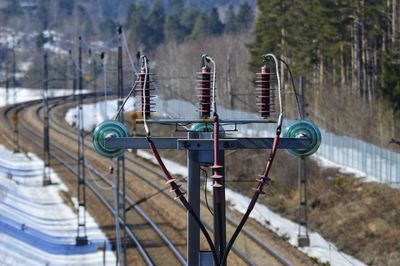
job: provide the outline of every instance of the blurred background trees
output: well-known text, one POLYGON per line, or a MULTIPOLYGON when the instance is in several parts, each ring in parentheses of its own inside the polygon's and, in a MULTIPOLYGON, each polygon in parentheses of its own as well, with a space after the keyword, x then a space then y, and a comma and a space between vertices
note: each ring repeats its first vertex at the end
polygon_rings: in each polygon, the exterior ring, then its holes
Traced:
MULTIPOLYGON (((309 115, 323 127, 338 133, 356 136, 381 145, 386 145, 386 140, 400 137, 400 123, 398 117, 400 110, 400 85, 399 10, 399 5, 396 0, 306 0, 302 1, 284 0, 257 1, 253 0, 157 0, 151 1, 135 0, 4 0, 0 8, 0 23, 23 32, 33 33, 48 29, 63 33, 66 47, 79 35, 84 35, 86 40, 108 40, 115 36, 117 26, 122 25, 127 33, 128 44, 133 54, 137 51, 148 54, 155 64, 155 71, 164 78, 160 85, 173 91, 176 96, 190 98, 200 55, 205 51, 218 59, 218 82, 221 103, 227 107, 254 111, 254 73, 262 63, 261 55, 267 52, 273 52, 289 63, 295 77, 305 75, 307 83, 306 90, 309 115), (174 71, 179 65, 187 68, 174 71)), ((288 104, 293 102, 293 94, 290 85, 288 72, 281 64, 288 104)), ((294 118, 295 110, 289 110, 289 114, 294 118)))

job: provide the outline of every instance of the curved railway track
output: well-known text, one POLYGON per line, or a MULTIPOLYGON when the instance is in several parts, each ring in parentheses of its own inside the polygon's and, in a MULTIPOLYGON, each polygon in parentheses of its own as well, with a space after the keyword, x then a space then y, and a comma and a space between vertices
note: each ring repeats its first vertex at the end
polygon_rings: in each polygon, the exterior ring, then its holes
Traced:
MULTIPOLYGON (((170 261, 172 256, 175 261, 170 265, 185 264, 186 260, 183 254, 185 250, 184 245, 170 240, 171 233, 163 233, 164 227, 160 227, 138 206, 147 200, 146 196, 133 201, 135 193, 131 188, 127 186, 127 203, 132 206, 132 211, 127 212, 127 232, 129 237, 133 242, 141 255, 145 263, 149 265, 165 265, 167 256, 170 261), (156 248, 148 247, 149 238, 153 239, 152 243, 163 243, 156 248), (143 229, 143 223, 148 227, 149 232, 143 229), (140 230, 133 229, 140 223, 140 230), (140 222, 137 217, 141 217, 140 222), (130 223, 135 220, 134 224, 130 223)), ((264 242, 263 238, 245 227, 233 250, 234 255, 241 260, 242 264, 251 265, 293 265, 289 261, 264 242)), ((126 159, 126 171, 129 175, 138 179, 152 189, 152 193, 147 193, 147 196, 154 195, 161 197, 171 205, 178 206, 182 215, 185 211, 183 207, 175 203, 171 194, 160 188, 164 188, 163 177, 160 173, 144 161, 127 154, 126 159)), ((89 188, 112 213, 113 211, 113 197, 111 193, 99 187, 112 187, 112 181, 93 166, 88 164, 87 168, 97 179, 87 179, 86 183, 89 188)), ((65 102, 65 97, 51 98, 50 105, 50 119, 51 131, 67 138, 71 141, 77 142, 76 133, 72 127, 66 127, 66 123, 55 118, 54 114, 59 113, 62 106, 61 102, 65 102)), ((76 169, 72 166, 76 163, 75 154, 66 148, 52 142, 51 147, 52 157, 76 175, 76 169)), ((33 101, 28 103, 20 104, 3 109, 3 118, 10 127, 9 113, 14 110, 20 113, 28 106, 34 108, 35 118, 42 121, 40 101, 33 101)), ((29 123, 21 121, 21 135, 41 148, 42 136, 29 123)), ((227 233, 232 232, 237 225, 237 219, 227 214, 227 233)), ((210 213, 204 213, 204 220, 211 221, 210 213)), ((205 222, 206 227, 212 230, 212 224, 205 222)), ((86 147, 94 153, 91 144, 86 147)), ((204 197, 201 204, 205 205, 204 197)), ((86 142, 89 143, 89 137, 86 142)))
MULTIPOLYGON (((164 176, 155 168, 135 157, 127 154, 126 159, 131 165, 126 164, 126 171, 144 181, 156 191, 160 191, 164 195, 173 203, 170 204, 176 204, 173 195, 164 190, 160 190, 160 186, 164 186, 164 176), (148 173, 150 173, 161 181, 161 183, 149 179, 148 173), (138 167, 144 170, 141 175, 138 167)), ((292 265, 289 261, 268 245, 254 233, 247 228, 243 228, 242 233, 246 239, 244 242, 254 242, 263 251, 268 253, 281 265, 292 265)), ((60 119, 55 119, 54 116, 50 116, 51 122, 53 129, 63 134, 68 135, 70 139, 76 140, 76 133, 72 127, 65 128, 65 124, 60 123, 60 119)), ((254 264, 262 265, 260 261, 256 263, 243 251, 236 245, 233 248, 233 252, 239 257, 248 265, 256 265, 254 264)), ((232 232, 238 225, 237 219, 227 215, 227 231, 231 230, 232 232)), ((203 221, 208 230, 212 230, 213 228, 211 224, 203 221)), ((204 198, 201 199, 201 203, 206 209, 206 202, 204 198)), ((185 208, 180 205, 182 211, 186 212, 185 208)), ((93 145, 86 145, 91 149, 93 150, 93 145)), ((260 251, 257 248, 255 253, 260 251)), ((64 112, 55 112, 59 114, 64 112)))
MULTIPOLYGON (((172 263, 170 265, 186 264, 186 259, 166 235, 162 231, 147 215, 140 207, 136 206, 134 211, 139 215, 135 215, 135 224, 141 224, 140 230, 135 230, 132 224, 127 224, 127 234, 134 244, 144 261, 148 265, 160 265, 164 262, 172 263), (149 248, 149 245, 153 245, 158 248, 149 248), (137 219, 141 216, 141 220, 137 219)), ((98 189, 99 186, 104 187, 112 187, 112 182, 106 177, 98 172, 94 172, 98 178, 96 181, 88 179, 86 181, 87 186, 99 199, 107 208, 113 214, 113 203, 114 199, 112 190, 102 190, 98 189)), ((75 154, 53 143, 51 144, 52 152, 51 157, 63 165, 76 176, 77 172, 74 166, 76 163, 75 154)), ((20 136, 35 144, 41 148, 42 139, 40 135, 35 132, 22 120, 20 122, 20 136)), ((3 118, 10 128, 12 126, 9 115, 12 112, 20 113, 25 108, 41 102, 39 101, 31 101, 33 102, 19 104, 3 109, 3 118)), ((127 198, 127 204, 134 204, 133 199, 127 198)), ((127 215, 127 219, 132 218, 127 215)), ((58 99, 54 99, 56 102, 58 99)), ((120 219, 121 225, 122 220, 120 219)))

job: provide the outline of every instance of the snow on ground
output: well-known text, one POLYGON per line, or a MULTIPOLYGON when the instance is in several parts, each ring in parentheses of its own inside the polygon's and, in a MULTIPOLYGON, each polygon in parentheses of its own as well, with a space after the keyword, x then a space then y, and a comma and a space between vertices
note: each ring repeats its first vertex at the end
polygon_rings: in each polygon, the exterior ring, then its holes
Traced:
MULTIPOLYGON (((75 242, 77 223, 76 213, 64 201, 61 194, 68 191, 66 187, 56 173, 51 170, 51 178, 53 185, 42 187, 43 162, 35 154, 14 154, 0 145, 0 260, 2 265, 103 265, 103 248, 105 244, 105 257, 107 265, 115 265, 115 257, 111 249, 111 245, 90 214, 86 212, 87 236, 91 244, 84 246, 76 246, 75 242)), ((76 203, 76 199, 70 201, 76 203)))
POLYGON ((52 43, 45 43, 43 46, 44 49, 54 53, 57 54, 64 55, 68 55, 68 51, 67 51, 59 46, 52 43))
MULTIPOLYGON (((380 157, 366 156, 365 167, 359 163, 365 157, 361 150, 359 150, 355 147, 327 147, 327 140, 323 139, 320 147, 317 153, 310 157, 315 160, 323 167, 333 167, 338 168, 341 173, 352 174, 363 179, 363 181, 384 183, 396 188, 400 186, 390 178, 378 178, 379 175, 385 174, 393 176, 396 172, 400 171, 400 165, 396 169, 395 157, 390 162, 391 166, 384 167, 385 164, 389 165, 384 157, 380 157), (324 155, 333 153, 341 154, 344 159, 346 155, 351 154, 354 159, 355 165, 349 165, 350 159, 344 164, 340 164, 329 159, 324 155), (374 171, 366 171, 369 166, 375 166, 376 170, 380 170, 380 172, 374 171)), ((163 117, 168 118, 197 118, 198 114, 194 105, 188 102, 180 100, 166 100, 159 97, 155 98, 156 104, 155 108, 157 113, 163 117)), ((117 100, 111 100, 106 102, 102 101, 95 106, 90 104, 84 106, 84 113, 87 114, 84 120, 84 126, 85 130, 90 131, 99 123, 106 119, 109 119, 115 116, 117 107, 117 100)), ((264 137, 273 136, 275 132, 275 124, 252 124, 250 125, 238 125, 238 132, 233 134, 239 137, 264 137)), ((219 110, 220 117, 224 119, 230 119, 237 117, 244 119, 257 119, 258 115, 234 110, 234 111, 220 107, 219 110)), ((66 115, 66 119, 68 123, 73 124, 75 119, 76 108, 68 111, 66 115)), ((139 109, 138 102, 131 98, 126 105, 126 110, 139 109)), ((385 153, 384 148, 374 153, 376 155, 385 153)), ((400 164, 400 155, 397 160, 400 164)), ((337 140, 341 140, 340 135, 337 140)))
MULTIPOLYGON (((301 251, 311 257, 315 257, 321 262, 328 262, 333 266, 360 266, 365 264, 357 259, 338 250, 335 245, 325 240, 320 234, 313 232, 309 232, 310 242, 310 247, 298 248, 301 251)), ((269 208, 262 204, 257 203, 250 217, 254 219, 267 228, 288 241, 292 245, 297 247, 297 237, 300 225, 271 211, 269 208)), ((229 202, 228 207, 243 214, 245 213, 250 202, 250 198, 227 188, 225 189, 226 201, 229 202)), ((174 175, 181 175, 187 178, 188 171, 187 167, 167 159, 163 157, 163 160, 168 170, 174 175)), ((143 158, 150 160, 157 165, 157 161, 151 153, 142 150, 138 150, 137 155, 143 158)))
POLYGON ((381 181, 380 180, 372 176, 368 176, 364 173, 358 170, 338 164, 320 156, 318 156, 314 154, 312 157, 318 164, 320 167, 327 168, 334 168, 339 169, 339 173, 354 175, 355 177, 360 178, 365 182, 375 182, 379 183, 381 181))
POLYGON ((23 36, 24 35, 20 32, 17 32, 10 28, 4 27, 0 27, 0 45, 6 46, 6 47, 10 49, 20 41, 23 36))
MULTIPOLYGON (((84 116, 83 121, 83 127, 86 131, 90 131, 99 123, 108 119, 112 119, 116 115, 118 103, 117 100, 111 100, 107 101, 103 101, 96 104, 84 104, 82 107, 84 116)), ((78 111, 77 107, 69 109, 65 116, 65 120, 71 125, 75 125, 75 121, 77 116, 78 111)), ((125 103, 125 111, 131 110, 135 108, 135 99, 131 98, 125 103)))
MULTIPOLYGON (((34 100, 41 99, 42 97, 42 90, 38 89, 21 88, 9 89, 8 94, 7 96, 7 92, 4 87, 0 87, 0 106, 3 106, 11 104, 34 100)), ((60 96, 71 95, 72 91, 71 90, 61 89, 54 89, 48 91, 48 97, 56 97, 60 96)), ((87 93, 87 90, 84 90, 83 93, 87 93)))
MULTIPOLYGON (((167 169, 173 169, 174 175, 179 175, 186 178, 187 176, 188 170, 186 166, 183 166, 178 163, 175 162, 167 159, 163 159, 163 161, 167 169)), ((152 162, 156 164, 158 164, 156 159, 155 159, 153 154, 150 153, 143 150, 137 150, 137 155, 152 162)))
MULTIPOLYGON (((310 243, 310 247, 298 247, 299 250, 307 254, 308 256, 317 258, 321 262, 329 262, 332 266, 336 265, 341 266, 352 265, 350 266, 366 265, 357 259, 338 250, 334 245, 323 238, 320 234, 313 232, 309 232, 310 243)), ((292 246, 297 246, 297 237, 299 228, 299 224, 293 222, 273 212, 267 207, 264 205, 257 203, 250 217, 254 219, 289 242, 292 246)), ((226 189, 226 200, 230 202, 229 208, 237 211, 241 213, 245 213, 251 200, 249 197, 244 196, 229 189, 226 189)))
MULTIPOLYGON (((310 247, 297 248, 301 251, 311 257, 315 257, 321 262, 328 262, 333 266, 350 266, 366 265, 357 259, 338 250, 335 245, 325 240, 320 234, 313 232, 309 232, 310 242, 310 247)), ((269 229, 288 241, 292 246, 297 246, 297 237, 299 230, 299 224, 293 222, 273 212, 267 206, 257 203, 251 215, 251 217, 269 229)), ((96 105, 92 104, 86 104, 83 106, 85 115, 84 120, 84 128, 89 131, 93 129, 97 123, 115 116, 117 108, 117 100, 110 100, 112 101, 101 102, 96 105), (100 115, 93 115, 96 111, 100 115)), ((229 189, 226 189, 226 200, 230 202, 228 207, 241 213, 245 213, 251 199, 229 189)), ((163 158, 164 163, 172 174, 187 177, 187 167, 167 159, 163 158)), ((157 108, 161 109, 160 112, 166 117, 170 116, 174 114, 174 106, 179 107, 174 104, 169 105, 159 99, 159 104, 157 108)), ((65 117, 69 124, 74 124, 75 116, 77 108, 73 108, 68 111, 65 117)), ((137 154, 142 157, 151 161, 157 163, 153 155, 146 151, 138 150, 137 154)), ((126 104, 131 109, 135 107, 134 101, 126 104)), ((188 114, 189 116, 194 114, 188 114)))

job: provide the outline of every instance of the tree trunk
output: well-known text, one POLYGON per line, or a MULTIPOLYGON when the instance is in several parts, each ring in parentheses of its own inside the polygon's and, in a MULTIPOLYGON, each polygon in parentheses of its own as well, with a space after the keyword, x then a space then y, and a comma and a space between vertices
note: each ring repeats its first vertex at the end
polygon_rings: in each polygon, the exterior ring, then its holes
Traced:
POLYGON ((373 62, 372 73, 373 77, 372 86, 372 96, 375 100, 375 95, 379 86, 379 77, 381 73, 380 68, 378 64, 378 57, 379 37, 377 37, 375 41, 375 46, 373 50, 373 62))
POLYGON ((324 86, 325 81, 324 78, 324 57, 321 51, 320 50, 320 54, 319 58, 320 56, 319 71, 319 86, 321 90, 324 86))
MULTIPOLYGON (((337 88, 338 82, 337 83, 338 78, 337 71, 337 57, 333 57, 332 60, 332 67, 331 65, 332 69, 332 79, 330 83, 332 84, 334 88, 337 88)), ((336 92, 340 93, 340 90, 336 90, 336 92)), ((329 68, 329 65, 328 66, 329 68)))
POLYGON ((387 49, 386 43, 387 41, 387 35, 385 31, 384 31, 382 35, 382 52, 385 53, 387 49))
POLYGON ((226 83, 226 87, 228 92, 229 98, 229 107, 232 111, 234 108, 234 94, 233 89, 231 85, 231 57, 229 52, 227 55, 227 70, 226 83))
POLYGON ((352 95, 355 90, 356 92, 356 63, 355 46, 354 42, 355 38, 355 32, 354 27, 351 27, 351 40, 353 40, 353 42, 351 44, 351 82, 350 91, 350 95, 352 95))
MULTIPOLYGON (((362 79, 361 84, 362 88, 361 90, 364 95, 369 102, 370 99, 368 84, 368 78, 369 80, 368 71, 368 60, 367 41, 368 43, 367 36, 365 30, 365 19, 364 14, 362 14, 361 19, 361 51, 362 55, 361 60, 361 65, 362 73, 361 77, 362 79)), ((364 5, 364 1, 361 1, 361 7, 365 6, 364 5)))
POLYGON ((340 86, 342 91, 345 88, 346 84, 346 71, 345 60, 344 49, 344 45, 343 43, 340 47, 340 86))
POLYGON ((397 1, 399 0, 392 0, 392 40, 391 38, 392 47, 397 47, 398 37, 398 5, 397 1))
POLYGON ((355 63, 354 67, 355 73, 355 89, 359 94, 362 98, 363 95, 362 80, 362 39, 361 35, 362 35, 361 25, 360 14, 360 10, 359 6, 358 6, 355 12, 354 27, 354 41, 355 63))

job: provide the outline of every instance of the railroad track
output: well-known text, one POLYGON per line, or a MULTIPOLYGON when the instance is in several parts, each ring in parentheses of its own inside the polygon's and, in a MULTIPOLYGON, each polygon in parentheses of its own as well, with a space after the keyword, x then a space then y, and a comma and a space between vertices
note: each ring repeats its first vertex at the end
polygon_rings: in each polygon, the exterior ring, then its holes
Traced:
MULTIPOLYGON (((146 223, 155 231, 152 233, 160 238, 155 242, 162 243, 167 247, 164 254, 168 254, 168 257, 175 257, 176 261, 173 265, 182 264, 186 264, 186 259, 182 254, 185 249, 182 244, 178 249, 165 233, 156 224, 151 222, 151 218, 145 219, 146 214, 132 198, 135 192, 128 187, 127 198, 127 204, 134 206, 132 211, 127 212, 127 231, 130 238, 134 243, 147 265, 165 265, 165 259, 160 260, 160 248, 148 248, 144 243, 148 242, 148 233, 144 234, 147 238, 141 238, 135 230, 133 225, 128 223, 133 219, 136 223, 138 215, 142 217, 141 223, 146 223)), ((245 227, 238 242, 233 249, 234 256, 241 260, 242 264, 253 265, 292 265, 290 262, 268 245, 255 233, 245 227), (252 257, 250 260, 249 253, 252 257)), ((176 203, 171 195, 165 191, 159 189, 165 187, 162 175, 148 164, 128 153, 126 159, 126 171, 129 175, 139 179, 153 190, 149 195, 159 192, 161 197, 180 209, 181 215, 184 215, 185 209, 176 203)), ((97 178, 95 182, 87 178, 87 186, 101 201, 112 213, 113 210, 113 197, 104 192, 98 187, 112 187, 112 181, 90 165, 86 168, 94 174, 97 178)), ((63 106, 58 104, 65 101, 64 97, 52 98, 50 108, 51 112, 50 119, 51 131, 66 137, 75 143, 77 141, 76 132, 70 127, 65 128, 65 123, 60 122, 60 119, 55 119, 54 113, 58 113, 63 106)), ((75 154, 61 146, 53 143, 51 144, 52 152, 52 157, 66 167, 76 175, 76 169, 72 166, 76 163, 75 154)), ((20 112, 28 106, 34 106, 36 119, 42 119, 40 101, 33 101, 28 103, 22 104, 7 108, 3 112, 3 117, 10 127, 11 126, 8 114, 13 110, 20 112)), ((39 148, 41 148, 41 135, 35 132, 33 128, 25 123, 21 122, 21 132, 22 136, 32 142, 36 143, 39 148)), ((237 225, 237 219, 227 215, 227 231, 229 235, 237 225)), ((205 213, 205 220, 212 221, 209 213, 205 213)), ((205 222, 206 227, 212 230, 212 224, 205 222)), ((92 145, 88 143, 87 147, 92 151, 92 145)), ((139 235, 143 235, 144 230, 140 230, 139 235)), ((205 205, 204 197, 201 204, 205 205)))
MULTIPOLYGON (((134 219, 136 224, 140 224, 140 230, 135 230, 133 224, 126 224, 127 234, 133 243, 147 265, 162 265, 165 261, 172 265, 186 265, 186 259, 166 235, 162 231, 146 214, 139 206, 134 207, 135 212, 130 212, 127 216, 127 220, 134 219)), ((106 177, 98 172, 94 172, 98 179, 95 181, 88 178, 86 182, 87 187, 93 192, 112 214, 113 212, 113 203, 114 199, 112 190, 100 190, 99 187, 112 187, 111 181, 106 177)), ((58 145, 52 143, 52 157, 57 161, 63 165, 76 176, 77 175, 75 154, 58 145)), ((20 122, 20 136, 35 144, 41 149, 42 137, 31 129, 22 119, 20 122)), ((40 101, 34 101, 27 103, 19 104, 3 109, 3 118, 10 128, 12 126, 9 115, 14 112, 19 113, 27 107, 40 103, 40 101)), ((134 204, 133 199, 127 198, 127 204, 134 204)), ((64 98, 58 98, 51 101, 63 100, 64 98)), ((120 219, 122 225, 122 220, 120 219)))
MULTIPOLYGON (((126 161, 130 163, 126 165, 126 171, 145 182, 156 191, 154 193, 158 191, 168 198, 171 202, 171 204, 176 204, 173 195, 164 190, 160 190, 164 185, 164 176, 152 166, 146 163, 130 154, 126 153, 126 161), (149 179, 149 173, 155 177, 154 179, 149 179), (144 171, 139 171, 140 168, 144 171)), ((254 243, 259 247, 253 250, 254 253, 267 253, 274 258, 279 265, 292 265, 289 261, 268 245, 254 233, 243 227, 241 241, 244 242, 241 246, 246 246, 249 242, 254 243)), ((56 119, 52 116, 50 116, 52 127, 52 129, 57 131, 67 136, 72 140, 76 141, 76 132, 72 127, 65 128, 65 123, 60 123, 60 118, 56 119)), ((233 252, 248 265, 253 265, 257 264, 260 265, 265 264, 265 262, 257 261, 257 263, 247 255, 248 251, 246 252, 240 249, 240 245, 234 245, 233 252)), ((237 219, 227 215, 227 231, 231 233, 237 227, 238 223, 237 219)), ((210 230, 214 227, 209 223, 203 221, 206 227, 210 230)), ((202 197, 201 202, 204 208, 206 208, 206 201, 202 197)), ((93 146, 89 143, 87 147, 93 150, 93 146)), ((180 205, 182 212, 186 212, 185 208, 180 205)), ((54 112, 59 114, 64 112, 54 112)), ((208 220, 213 220, 210 216, 208 220)), ((268 265, 275 265, 272 263, 268 265)))

